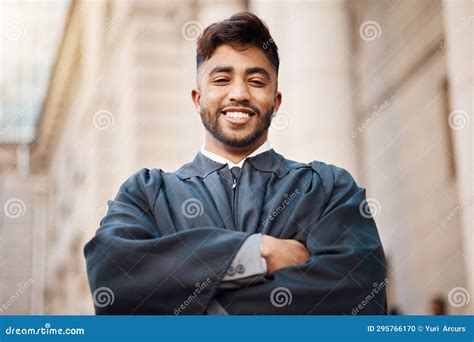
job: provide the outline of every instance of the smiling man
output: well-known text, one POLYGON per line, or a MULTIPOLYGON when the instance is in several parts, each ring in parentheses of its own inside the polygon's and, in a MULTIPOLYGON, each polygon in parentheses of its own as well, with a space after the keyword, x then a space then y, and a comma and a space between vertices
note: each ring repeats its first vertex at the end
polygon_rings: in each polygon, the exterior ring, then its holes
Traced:
POLYGON ((364 189, 358 186, 348 172, 343 169, 317 161, 307 164, 288 160, 273 150, 268 142, 268 132, 272 119, 282 100, 278 87, 279 60, 277 47, 267 28, 258 17, 250 13, 238 13, 230 18, 207 27, 197 43, 197 88, 192 91, 192 99, 205 128, 205 142, 193 161, 173 173, 157 169, 142 169, 124 183, 113 201, 95 236, 85 247, 88 275, 97 314, 355 314, 384 314, 386 310, 384 254, 375 224, 367 209, 364 189), (103 295, 113 299, 104 302, 103 295))

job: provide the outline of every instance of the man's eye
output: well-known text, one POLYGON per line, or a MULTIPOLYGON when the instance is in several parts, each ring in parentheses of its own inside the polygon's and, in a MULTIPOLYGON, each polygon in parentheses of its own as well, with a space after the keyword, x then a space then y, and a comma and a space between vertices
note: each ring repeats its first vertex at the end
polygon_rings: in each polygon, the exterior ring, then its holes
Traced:
POLYGON ((222 78, 220 78, 215 80, 214 79, 214 83, 223 83, 228 82, 228 79, 222 78))
POLYGON ((262 81, 257 79, 255 80, 250 80, 250 84, 251 83, 254 85, 263 86, 266 84, 262 81))

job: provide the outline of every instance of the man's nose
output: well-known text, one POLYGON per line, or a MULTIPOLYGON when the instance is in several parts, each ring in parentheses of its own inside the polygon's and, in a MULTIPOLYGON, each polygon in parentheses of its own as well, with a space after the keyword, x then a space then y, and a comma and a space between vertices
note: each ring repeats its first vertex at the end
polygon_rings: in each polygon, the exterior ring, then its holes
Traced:
POLYGON ((243 82, 242 81, 238 81, 233 83, 228 95, 230 101, 240 102, 243 101, 248 101, 250 100, 250 96, 247 85, 243 82))

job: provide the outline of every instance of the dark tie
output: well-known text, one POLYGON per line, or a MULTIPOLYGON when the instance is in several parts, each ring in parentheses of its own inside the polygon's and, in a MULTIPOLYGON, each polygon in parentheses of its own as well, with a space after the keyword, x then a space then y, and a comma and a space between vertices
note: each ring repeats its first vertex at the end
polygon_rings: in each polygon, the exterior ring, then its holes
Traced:
POLYGON ((232 172, 233 180, 233 188, 235 188, 237 183, 237 181, 240 175, 241 168, 237 167, 232 167, 230 170, 231 174, 232 172))
POLYGON ((232 167, 230 170, 232 174, 234 179, 238 179, 240 175, 241 168, 239 167, 232 167))

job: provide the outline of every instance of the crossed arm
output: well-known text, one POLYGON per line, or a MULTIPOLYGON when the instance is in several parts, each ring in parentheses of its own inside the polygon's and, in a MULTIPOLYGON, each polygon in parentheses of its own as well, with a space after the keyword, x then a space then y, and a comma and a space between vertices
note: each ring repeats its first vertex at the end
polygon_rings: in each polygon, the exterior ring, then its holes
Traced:
POLYGON ((269 235, 255 234, 251 234, 246 240, 233 259, 231 264, 227 269, 226 274, 218 288, 227 289, 234 289, 249 284, 261 282, 265 280, 265 276, 269 276, 280 269, 291 266, 304 263, 309 259, 310 253, 302 243, 296 240, 288 239, 280 239, 269 235))
MULTIPOLYGON (((161 185, 160 171, 143 169, 126 181, 113 201, 96 234, 84 249, 90 286, 94 299, 100 289, 105 287, 113 292, 114 300, 108 305, 102 305, 99 300, 94 300, 96 314, 178 314, 203 314, 213 299, 233 304, 231 313, 273 313, 275 309, 268 297, 274 288, 284 286, 291 289, 293 296, 293 305, 278 309, 278 313, 296 314, 317 312, 334 314, 348 313, 371 292, 374 283, 385 279, 383 253, 373 220, 360 216, 358 206, 364 198, 364 191, 349 181, 341 182, 342 189, 333 195, 319 221, 310 229, 306 247, 296 240, 275 238, 267 235, 257 236, 241 231, 235 231, 213 226, 195 227, 189 230, 179 226, 172 232, 160 232, 151 206, 161 185), (217 291, 230 280, 229 269, 239 267, 239 253, 256 255, 254 260, 265 259, 269 280, 228 291, 217 291), (261 251, 243 253, 245 242, 257 240, 261 237, 261 251), (347 226, 348 219, 352 225, 347 226)), ((385 312, 385 293, 381 292, 363 308, 366 313, 376 314, 385 312)))

